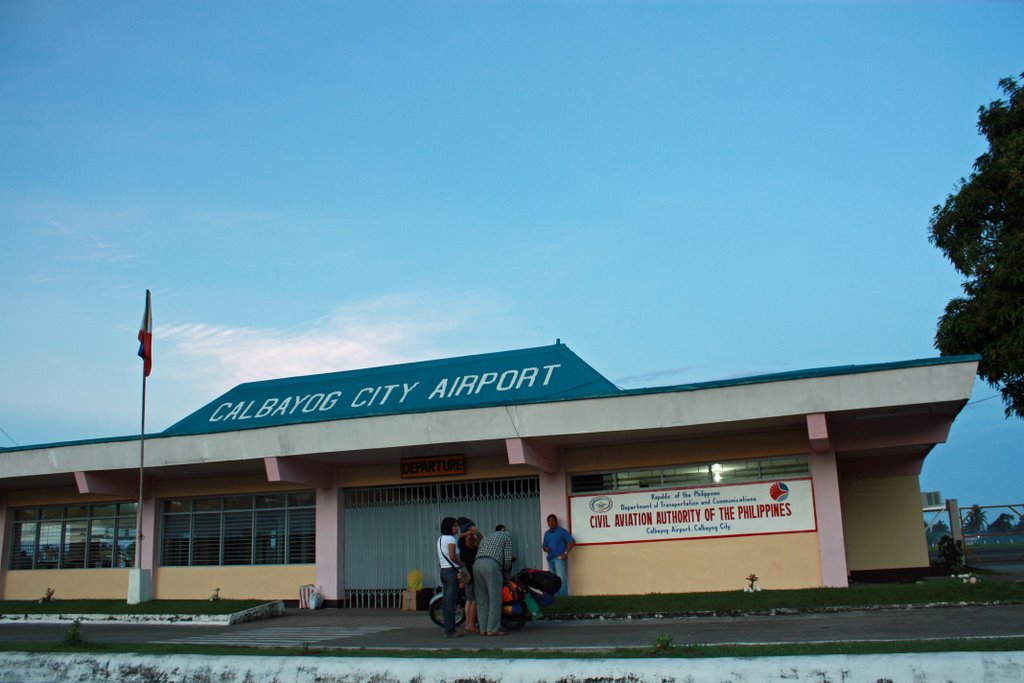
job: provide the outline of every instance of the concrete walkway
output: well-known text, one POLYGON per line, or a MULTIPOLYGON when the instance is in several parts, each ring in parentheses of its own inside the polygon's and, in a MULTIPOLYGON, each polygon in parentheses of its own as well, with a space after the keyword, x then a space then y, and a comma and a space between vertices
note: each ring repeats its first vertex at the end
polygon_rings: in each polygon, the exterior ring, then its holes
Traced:
MULTIPOLYGON (((283 616, 233 625, 82 623, 81 633, 92 642, 192 644, 306 648, 310 655, 289 657, 175 655, 166 657, 100 654, 42 655, 0 651, 0 682, 21 683, 79 681, 234 683, 246 681, 377 683, 626 683, 796 681, 889 681, 995 683, 1024 681, 1024 652, 683 659, 666 657, 616 658, 609 655, 617 648, 629 648, 642 653, 653 652, 656 641, 669 639, 672 645, 797 643, 1024 637, 1024 605, 1016 604, 839 611, 835 613, 772 614, 720 617, 693 617, 533 622, 507 637, 489 638, 473 635, 447 640, 424 613, 387 610, 286 610, 283 616), (360 655, 371 655, 375 649, 402 649, 410 655, 406 658, 316 656, 320 648, 358 649, 360 655), (520 651, 555 650, 550 659, 509 659, 500 653, 520 651), (489 651, 500 658, 443 658, 449 650, 489 651)), ((58 642, 69 627, 65 623, 0 623, 0 642, 58 642)))
MULTIPOLYGON (((626 659, 602 656, 616 648, 634 648, 644 653, 652 652, 657 639, 670 638, 673 645, 732 643, 777 643, 948 638, 1024 637, 1024 604, 856 611, 829 614, 792 614, 769 616, 573 621, 540 621, 506 637, 489 638, 473 635, 447 641, 424 613, 377 610, 290 610, 282 617, 230 626, 169 624, 82 624, 82 635, 95 642, 306 647, 310 655, 293 657, 172 655, 164 657, 102 654, 44 655, 0 652, 0 682, 20 683, 79 681, 146 681, 202 683, 253 681, 304 681, 360 683, 453 683, 460 681, 507 683, 635 683, 755 681, 950 681, 1003 683, 1024 681, 1024 652, 697 659, 661 658, 626 659), (436 658, 446 650, 537 651, 555 650, 553 659, 436 658), (407 650, 409 658, 327 657, 315 655, 322 648, 358 649, 364 655, 380 648, 407 650), (574 659, 581 653, 597 659, 574 659)), ((17 624, 0 625, 0 641, 58 642, 69 624, 17 624)))

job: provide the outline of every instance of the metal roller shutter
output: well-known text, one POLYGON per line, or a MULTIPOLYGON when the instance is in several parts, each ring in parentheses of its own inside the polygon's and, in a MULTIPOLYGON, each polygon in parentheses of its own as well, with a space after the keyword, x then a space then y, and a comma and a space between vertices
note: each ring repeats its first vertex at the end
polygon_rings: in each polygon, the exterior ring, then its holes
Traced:
POLYGON ((422 570, 424 588, 439 584, 436 544, 441 520, 445 517, 470 517, 485 534, 494 530, 496 524, 504 524, 512 535, 513 551, 517 558, 514 571, 527 567, 540 567, 542 560, 538 481, 536 477, 511 479, 443 483, 345 490, 344 573, 347 607, 401 608, 401 592, 406 589, 409 570, 422 570))

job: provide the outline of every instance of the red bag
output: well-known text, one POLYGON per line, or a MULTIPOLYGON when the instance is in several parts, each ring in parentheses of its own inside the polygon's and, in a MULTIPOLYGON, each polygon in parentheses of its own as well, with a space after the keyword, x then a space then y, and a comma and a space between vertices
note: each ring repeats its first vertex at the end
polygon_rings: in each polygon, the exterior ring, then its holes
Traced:
POLYGON ((502 594, 502 603, 506 605, 518 603, 522 601, 525 597, 524 589, 514 579, 508 578, 503 579, 502 594))

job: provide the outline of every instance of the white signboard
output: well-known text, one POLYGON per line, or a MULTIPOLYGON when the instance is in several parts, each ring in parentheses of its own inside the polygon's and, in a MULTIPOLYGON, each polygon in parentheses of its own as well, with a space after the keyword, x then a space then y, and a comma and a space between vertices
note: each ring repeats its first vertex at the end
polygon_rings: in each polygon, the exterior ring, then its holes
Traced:
POLYGON ((729 485, 637 491, 570 496, 571 534, 579 545, 804 532, 816 530, 812 485, 810 479, 794 479, 729 485))

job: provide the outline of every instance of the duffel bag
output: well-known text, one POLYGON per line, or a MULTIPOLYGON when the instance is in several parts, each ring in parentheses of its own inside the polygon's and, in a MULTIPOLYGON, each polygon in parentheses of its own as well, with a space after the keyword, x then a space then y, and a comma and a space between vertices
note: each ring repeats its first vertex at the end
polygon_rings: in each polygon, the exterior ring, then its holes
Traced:
POLYGON ((535 589, 530 589, 529 593, 540 606, 549 606, 554 603, 555 599, 554 594, 539 591, 535 589))
POLYGON ((556 594, 560 589, 562 584, 562 579, 552 572, 535 569, 527 569, 520 576, 524 583, 532 588, 535 588, 544 593, 556 594))

